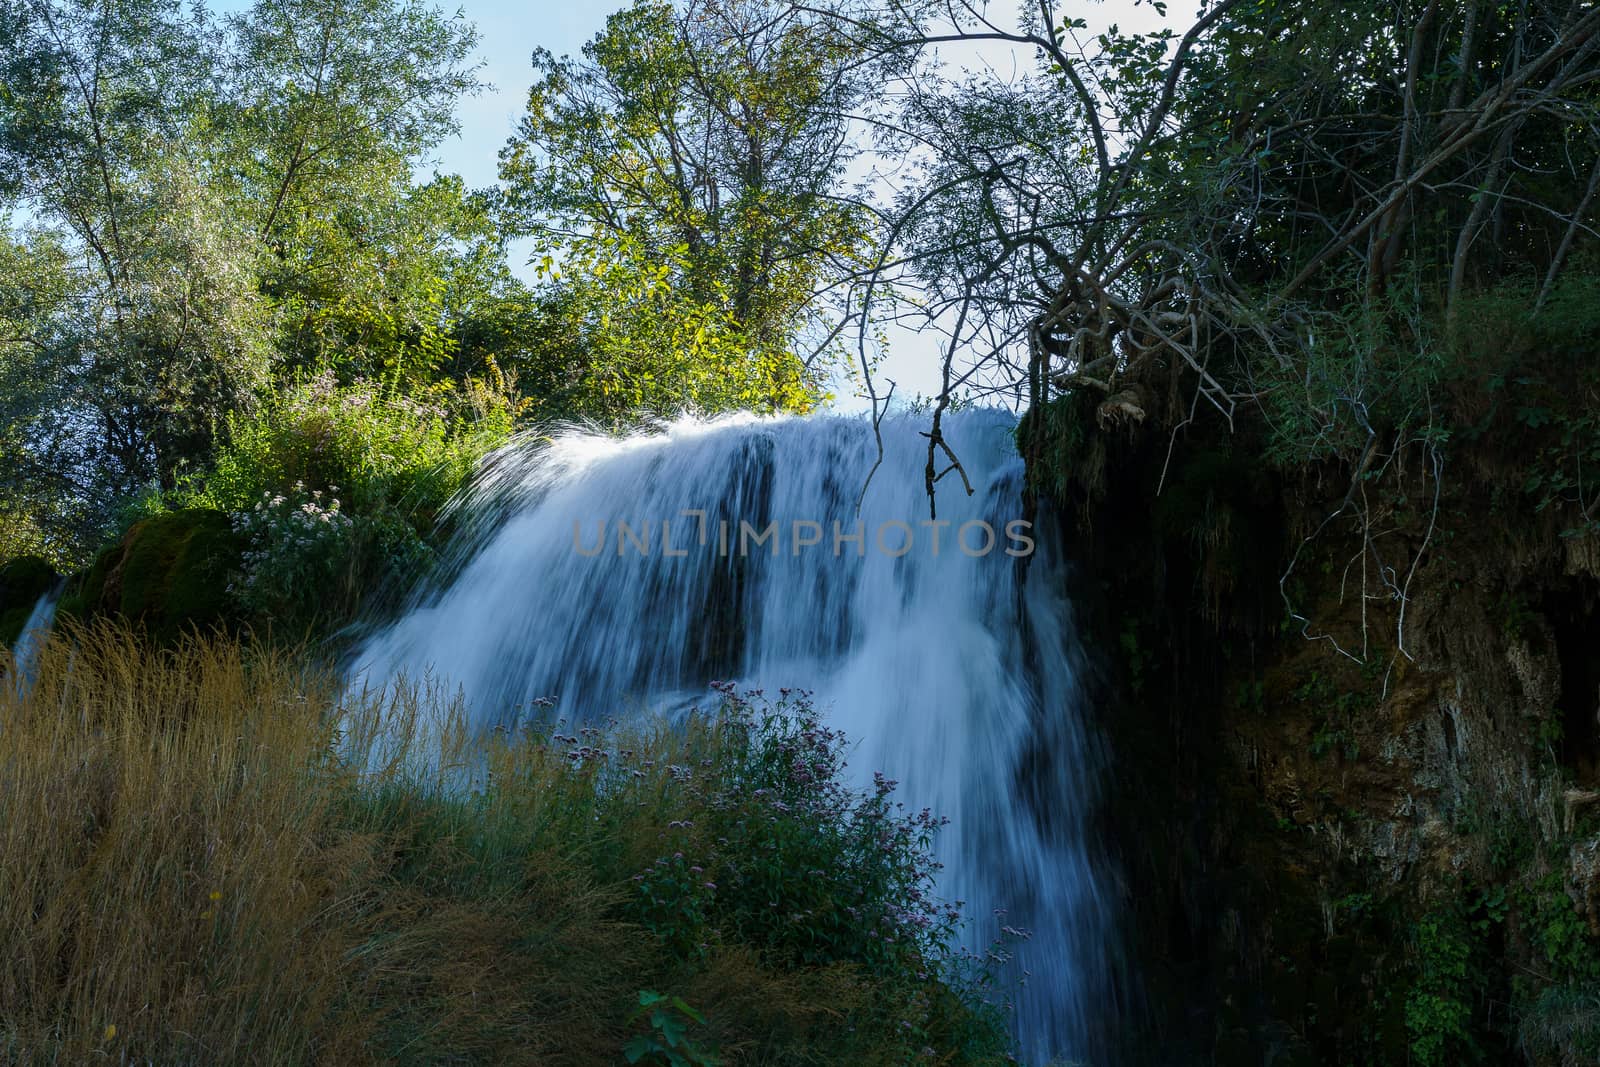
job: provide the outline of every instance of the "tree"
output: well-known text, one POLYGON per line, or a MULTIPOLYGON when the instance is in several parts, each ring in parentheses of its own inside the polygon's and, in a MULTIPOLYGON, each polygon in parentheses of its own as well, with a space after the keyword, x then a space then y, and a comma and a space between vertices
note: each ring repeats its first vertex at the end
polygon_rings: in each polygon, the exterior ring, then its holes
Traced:
POLYGON ((416 185, 411 178, 415 162, 455 130, 454 105, 479 87, 471 57, 477 34, 465 21, 413 0, 290 0, 258 5, 229 20, 234 42, 221 67, 224 89, 213 109, 220 179, 263 246, 261 290, 278 306, 286 364, 300 370, 335 361, 347 377, 386 375, 409 383, 424 380, 444 362, 448 345, 448 293, 460 293, 468 275, 484 291, 507 279, 484 204, 453 177, 416 185))
POLYGON ((410 175, 418 157, 453 129, 453 101, 476 84, 467 60, 474 37, 463 22, 416 4, 370 0, 352 5, 299 0, 264 3, 221 23, 174 0, 0 0, 0 23, 13 47, 0 63, 0 206, 12 208, 8 253, 22 273, 4 279, 8 336, 1 340, 8 468, 0 477, 0 496, 54 501, 44 512, 71 519, 80 545, 93 539, 130 495, 154 487, 170 491, 184 473, 203 465, 232 413, 248 411, 274 380, 318 362, 345 362, 349 376, 385 373, 408 383, 435 373, 448 362, 455 315, 506 279, 501 242, 489 226, 485 201, 449 178, 417 186, 410 175))
POLYGON ((585 322, 621 273, 633 280, 622 287, 641 296, 604 317, 604 326, 644 344, 631 354, 609 344, 604 333, 586 333, 581 348, 595 375, 622 382, 646 407, 799 406, 820 387, 822 365, 849 310, 841 284, 861 263, 865 232, 864 214, 840 196, 851 154, 848 113, 864 90, 865 75, 826 20, 768 0, 692 1, 681 7, 643 0, 615 15, 577 60, 536 51, 527 113, 501 156, 508 208, 522 229, 538 237, 547 272, 570 303, 569 321, 585 322), (721 340, 698 350, 712 362, 687 390, 655 391, 647 382, 685 381, 674 345, 710 330, 721 340), (700 389, 721 374, 766 391, 700 389), (631 309, 674 322, 622 324, 631 309))
POLYGON ((84 414, 73 407, 72 378, 76 308, 87 298, 70 252, 49 233, 36 233, 25 242, 0 235, 0 529, 7 531, 0 541, 0 559, 31 552, 58 560, 67 554, 84 507, 95 504, 93 486, 76 480, 93 465, 82 449, 83 436, 75 432, 75 420, 84 414), (63 480, 72 479, 71 493, 63 492, 63 480))
POLYGON ((92 425, 96 444, 80 453, 114 495, 155 478, 170 485, 187 451, 205 436, 214 416, 248 397, 264 370, 261 320, 241 234, 198 184, 205 165, 184 136, 203 109, 208 58, 200 45, 207 26, 204 17, 167 3, 119 4, 13 2, 0 15, 14 42, 0 77, 0 163, 14 174, 12 192, 39 223, 56 227, 85 261, 75 302, 76 324, 39 324, 71 353, 28 349, 55 367, 68 417, 51 410, 44 417, 81 435, 92 425))
POLYGON ((1264 416, 1272 447, 1299 458, 1334 453, 1356 466, 1380 438, 1386 450, 1439 441, 1438 391, 1428 392, 1439 346, 1454 343, 1460 309, 1474 290, 1513 276, 1534 278, 1533 306, 1544 305, 1579 248, 1593 245, 1600 171, 1600 11, 1559 0, 1518 5, 1413 3, 1372 7, 1216 0, 1180 31, 1094 33, 1045 0, 1008 25, 979 3, 866 5, 834 15, 861 52, 924 53, 951 41, 1007 46, 1033 56, 1035 69, 1013 80, 987 73, 955 80, 924 62, 882 118, 888 148, 920 162, 922 175, 889 215, 884 240, 925 289, 928 323, 951 334, 929 448, 929 489, 947 458, 938 420, 950 396, 968 387, 1016 393, 1034 411, 1063 395, 1094 396, 1100 422, 1177 427, 1212 409, 1230 425, 1244 409, 1264 416))

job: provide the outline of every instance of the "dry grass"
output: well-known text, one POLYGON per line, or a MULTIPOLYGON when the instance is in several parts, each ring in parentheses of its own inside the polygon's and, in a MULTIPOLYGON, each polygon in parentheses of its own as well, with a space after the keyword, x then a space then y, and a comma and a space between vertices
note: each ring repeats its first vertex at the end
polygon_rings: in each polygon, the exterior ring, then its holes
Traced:
POLYGON ((628 1020, 639 990, 659 987, 686 997, 709 1015, 706 1037, 728 1061, 833 1062, 884 1062, 869 1040, 885 994, 847 966, 801 969, 764 964, 759 945, 722 944, 690 968, 627 918, 628 877, 659 855, 669 822, 683 818, 684 795, 666 771, 672 761, 715 759, 704 733, 650 729, 618 742, 640 754, 627 781, 596 782, 606 764, 572 759, 571 751, 525 741, 470 745, 454 709, 423 688, 344 698, 337 678, 279 650, 199 639, 159 652, 124 630, 105 625, 58 634, 43 647, 30 688, 0 678, 0 1039, 0 1061, 10 1064, 613 1063, 637 1025, 628 1020))

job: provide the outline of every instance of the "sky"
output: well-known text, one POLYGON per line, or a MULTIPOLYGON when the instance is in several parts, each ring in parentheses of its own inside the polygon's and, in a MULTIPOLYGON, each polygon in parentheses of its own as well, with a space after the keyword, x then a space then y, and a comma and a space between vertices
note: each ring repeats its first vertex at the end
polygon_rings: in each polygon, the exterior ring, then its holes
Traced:
POLYGON ((460 174, 473 188, 488 185, 497 179, 497 155, 521 115, 532 78, 531 55, 540 46, 558 55, 575 54, 602 29, 607 16, 624 5, 619 3, 536 0, 520 4, 505 0, 464 0, 459 9, 479 30, 478 58, 484 65, 480 76, 492 86, 479 95, 462 101, 457 110, 462 132, 437 149, 441 170, 460 174))

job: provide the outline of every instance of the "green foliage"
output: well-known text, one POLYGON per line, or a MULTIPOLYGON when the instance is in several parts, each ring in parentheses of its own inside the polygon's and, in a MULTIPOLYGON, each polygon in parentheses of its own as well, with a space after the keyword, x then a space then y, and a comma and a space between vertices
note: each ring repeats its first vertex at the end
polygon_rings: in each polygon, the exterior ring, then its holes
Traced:
MULTIPOLYGON (((530 842, 581 865, 596 885, 628 887, 606 901, 610 917, 643 934, 658 979, 668 977, 686 1000, 707 1002, 694 990, 735 960, 749 959, 761 974, 848 978, 850 990, 824 1013, 799 1028, 779 1004, 765 1030, 741 1035, 757 1058, 801 1054, 834 1062, 907 1062, 928 1046, 973 1063, 1000 1062, 1007 1044, 1004 1015, 984 998, 992 960, 968 957, 953 943, 960 911, 931 897, 933 816, 901 816, 889 800, 892 782, 860 794, 841 784, 844 738, 822 725, 805 695, 786 692, 777 703, 720 686, 721 707, 670 729, 664 725, 639 731, 535 723, 496 733, 470 795, 399 788, 360 801, 352 823, 374 833, 410 826, 416 843, 401 845, 397 877, 432 894, 499 900, 527 886, 530 842), (460 857, 441 862, 439 852, 460 849, 460 857)), ((709 1049, 727 1044, 742 992, 724 988, 715 1018, 688 1014, 677 998, 658 994, 629 1018, 628 1053, 645 1062, 709 1062, 709 1049)))
POLYGON ((454 111, 459 99, 479 88, 471 60, 477 34, 459 12, 451 14, 420 0, 283 0, 249 7, 225 20, 225 50, 217 71, 223 80, 217 96, 207 100, 211 131, 229 168, 225 187, 250 208, 252 225, 281 258, 299 260, 301 269, 317 266, 302 259, 311 249, 304 241, 344 210, 371 206, 371 193, 393 181, 396 165, 404 166, 456 131, 454 111))
POLYGON ((18 177, 13 192, 32 216, 41 249, 57 246, 76 254, 62 267, 72 300, 31 307, 23 325, 30 342, 19 351, 56 395, 37 396, 20 412, 30 445, 73 453, 79 468, 56 472, 55 482, 80 478, 115 496, 157 477, 169 485, 185 459, 204 451, 215 418, 248 402, 268 371, 266 309, 254 286, 249 229, 204 186, 205 156, 191 124, 202 122, 208 80, 207 15, 179 4, 99 5, 65 1, 46 4, 7 4, 0 16, 12 29, 0 97, 0 163, 18 177), (52 400, 67 404, 67 419, 43 407, 52 400))
POLYGON ((134 523, 117 543, 104 547, 89 568, 70 582, 59 605, 60 614, 85 620, 101 617, 117 617, 141 625, 156 642, 171 645, 196 630, 206 633, 237 620, 227 589, 231 575, 238 566, 243 547, 224 512, 199 508, 159 514, 134 523))
POLYGON ((1562 982, 1576 981, 1587 982, 1600 981, 1600 944, 1568 894, 1562 872, 1552 872, 1519 893, 1519 907, 1526 919, 1533 945, 1547 965, 1553 978, 1562 982))
POLYGON ((638 993, 638 1007, 629 1022, 647 1021, 650 1030, 631 1039, 623 1051, 628 1063, 662 1064, 668 1067, 716 1067, 721 1061, 689 1040, 688 1033, 692 1026, 703 1026, 705 1018, 680 998, 643 990, 638 993))
POLYGON ((1105 488, 1104 451, 1095 429, 1092 406, 1084 394, 1065 393, 1027 411, 1017 424, 1016 437, 1018 452, 1028 459, 1029 489, 1053 499, 1076 499, 1097 494, 1105 488))
POLYGON ((283 238, 298 245, 285 259, 271 258, 264 269, 261 286, 277 301, 278 343, 286 366, 300 370, 333 365, 344 378, 369 377, 399 388, 424 390, 443 377, 457 380, 487 371, 483 359, 497 353, 464 341, 484 307, 499 301, 524 299, 521 287, 510 276, 485 194, 469 192, 453 175, 413 186, 404 160, 392 160, 374 174, 331 215, 301 218, 293 234, 283 238))
POLYGON ((402 393, 364 380, 341 386, 328 370, 291 388, 256 415, 234 418, 229 424, 228 443, 218 452, 212 468, 185 487, 185 498, 233 512, 251 507, 265 494, 279 495, 301 482, 307 490, 338 493, 348 514, 359 515, 389 506, 420 528, 429 527, 484 454, 504 441, 510 430, 517 401, 481 383, 470 383, 467 391, 441 386, 421 395, 402 393))
POLYGON ((1436 904, 1417 921, 1413 939, 1417 973, 1405 999, 1405 1026, 1410 1035, 1411 1062, 1427 1067, 1439 1064, 1484 1061, 1487 1048, 1500 1039, 1493 1032, 1493 1016, 1480 1016, 1491 997, 1495 975, 1491 942, 1501 934, 1516 900, 1502 884, 1468 891, 1436 904))
POLYGON ((679 946, 687 958, 704 954, 719 937, 735 936, 762 944, 768 954, 808 967, 850 962, 875 975, 890 976, 928 967, 955 932, 956 912, 933 899, 932 841, 940 821, 928 813, 900 816, 890 799, 894 783, 879 777, 874 792, 858 795, 840 785, 845 755, 843 737, 825 725, 804 695, 788 693, 773 707, 751 702, 728 689, 719 726, 716 775, 699 786, 707 791, 707 806, 678 848, 635 876, 641 920, 667 944, 679 946))
POLYGON ((232 513, 234 525, 250 546, 232 590, 247 614, 299 633, 351 618, 363 605, 379 609, 411 587, 434 559, 428 540, 447 502, 469 477, 484 454, 507 439, 517 401, 488 384, 472 380, 464 392, 440 386, 421 399, 361 381, 341 387, 327 371, 296 386, 252 416, 230 420, 228 444, 218 452, 211 469, 191 478, 173 498, 185 506, 213 507, 232 513))
POLYGON ((736 315, 720 282, 713 283, 709 299, 684 289, 678 274, 688 260, 681 246, 653 255, 631 237, 592 237, 570 249, 558 276, 552 272, 554 295, 545 305, 549 357, 559 353, 565 365, 558 394, 563 414, 579 414, 614 426, 647 414, 666 415, 683 411, 714 412, 738 409, 766 411, 805 411, 819 399, 820 383, 785 343, 763 343, 736 315))
POLYGON ((1121 659, 1128 672, 1130 688, 1136 697, 1144 691, 1146 679, 1145 675, 1150 665, 1147 661, 1147 649, 1142 650, 1140 643, 1140 623, 1138 618, 1132 615, 1128 615, 1123 618, 1118 634, 1118 644, 1121 651, 1121 659))
POLYGON ((410 174, 417 157, 454 129, 453 103, 477 83, 465 65, 474 39, 461 20, 405 0, 263 2, 226 19, 172 0, 133 4, 6 0, 0 8, 9 48, 0 71, 0 208, 7 218, 0 255, 0 512, 22 511, 32 544, 72 558, 113 530, 120 507, 153 486, 165 492, 206 463, 228 418, 246 416, 289 370, 324 363, 334 351, 358 373, 386 373, 392 381, 425 384, 447 371, 455 319, 506 278, 499 241, 490 231, 484 204, 449 178, 414 187, 410 174))
POLYGON ((1536 511, 1553 513, 1562 517, 1564 537, 1600 534, 1600 491, 1592 477, 1600 458, 1600 373, 1595 360, 1595 338, 1600 335, 1600 279, 1587 271, 1570 275, 1554 289, 1543 307, 1534 310, 1535 288, 1528 283, 1507 282, 1464 302, 1462 314, 1465 325, 1457 349, 1457 406, 1467 426, 1463 433, 1475 440, 1491 438, 1517 453, 1521 495, 1536 511))
POLYGON ((1523 1011, 1517 1027, 1522 1048, 1537 1062, 1559 1064, 1563 1067, 1575 1067, 1600 1061, 1600 985, 1593 983, 1569 983, 1544 989, 1523 1011))
POLYGON ((680 852, 661 858, 634 879, 638 895, 637 907, 642 925, 656 936, 675 954, 684 959, 704 958, 709 952, 710 908, 716 889, 701 866, 690 862, 680 852))
POLYGON ((536 76, 525 117, 501 157, 509 210, 541 244, 542 268, 580 359, 586 394, 607 418, 633 407, 664 414, 687 407, 714 410, 737 406, 784 409, 807 408, 821 390, 820 367, 812 357, 830 346, 831 321, 841 310, 820 299, 839 277, 864 261, 865 215, 838 194, 852 149, 845 136, 846 115, 865 87, 867 72, 830 19, 764 0, 674 5, 641 0, 613 15, 579 60, 535 52, 536 76), (817 351, 796 354, 810 338, 817 351))
MULTIPOLYGON (((307 499, 264 495, 254 508, 233 514, 233 526, 249 546, 242 557, 241 572, 228 586, 246 613, 293 632, 343 610, 348 599, 346 583, 360 548, 354 522, 339 510, 340 500, 330 497, 325 508, 321 490, 313 490, 307 499)), ((304 493, 301 482, 294 487, 304 493)))
POLYGON ((1314 708, 1315 726, 1309 749, 1313 756, 1320 759, 1331 752, 1340 752, 1345 760, 1355 760, 1359 754, 1359 746, 1356 738, 1362 718, 1376 710, 1377 700, 1372 678, 1359 679, 1353 673, 1341 679, 1314 670, 1292 693, 1292 699, 1314 708))
MULTIPOLYGON (((1419 307, 1409 299, 1409 288, 1399 285, 1380 299, 1346 304, 1322 315, 1315 335, 1291 365, 1265 361, 1250 368, 1262 392, 1261 411, 1266 429, 1267 461, 1291 470, 1335 456, 1353 462, 1360 458, 1375 434, 1384 433, 1407 441, 1415 435, 1433 445, 1443 444, 1448 437, 1439 403, 1441 382, 1449 370, 1448 354, 1435 334, 1436 320, 1431 308, 1419 307)), ((1339 279, 1336 284, 1350 286, 1354 279, 1339 279)))
POLYGON ((985 40, 1002 33, 1031 44, 1032 68, 955 72, 929 60, 897 95, 885 141, 924 163, 889 213, 898 253, 928 289, 928 324, 964 331, 951 348, 976 369, 959 380, 1028 399, 1030 484, 1073 492, 1105 482, 1092 441, 1117 427, 1140 444, 1164 446, 1166 462, 1141 464, 1139 476, 1169 492, 1185 451, 1208 450, 1222 433, 1239 435, 1248 467, 1325 477, 1327 467, 1344 470, 1359 491, 1343 511, 1373 529, 1417 526, 1416 483, 1435 480, 1474 425, 1488 379, 1463 352, 1477 347, 1511 365, 1505 380, 1526 390, 1506 411, 1480 471, 1511 461, 1536 507, 1561 507, 1569 535, 1592 530, 1593 498, 1580 474, 1593 466, 1595 256, 1600 182, 1600 106, 1572 49, 1600 26, 1600 16, 1549 0, 1514 5, 1418 4, 1383 9, 1274 0, 1207 6, 1147 33, 1111 26, 1097 34, 1064 3, 1030 4, 1013 25, 1000 13, 922 3, 871 5, 858 30, 863 48, 885 41, 985 40), (1490 90, 1516 76, 1561 107, 1526 107, 1490 90), (1551 338, 1532 353, 1507 335, 1551 338), (1500 305, 1485 330, 1483 297, 1500 305))
POLYGON ((1405 1003, 1405 1022, 1411 1037, 1411 1052, 1415 1062, 1423 1067, 1435 1067, 1477 1055, 1477 1047, 1471 1031, 1476 987, 1471 936, 1461 916, 1449 908, 1429 912, 1417 923, 1416 947, 1419 958, 1419 976, 1405 1003))

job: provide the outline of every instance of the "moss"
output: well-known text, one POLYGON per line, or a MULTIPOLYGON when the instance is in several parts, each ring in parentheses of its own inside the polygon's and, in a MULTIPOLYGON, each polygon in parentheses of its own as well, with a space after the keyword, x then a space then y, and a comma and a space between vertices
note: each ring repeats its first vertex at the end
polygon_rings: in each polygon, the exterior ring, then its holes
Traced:
POLYGON ((1057 472, 1070 475, 1076 473, 1077 464, 1093 430, 1093 404, 1084 393, 1066 392, 1058 394, 1037 407, 1024 412, 1015 429, 1019 450, 1025 449, 1031 443, 1045 448, 1044 458, 1058 461, 1057 472))
POLYGON ((47 562, 37 557, 23 556, 0 564, 0 646, 8 647, 16 641, 40 597, 50 590, 60 578, 47 562))
POLYGON ((61 614, 87 619, 102 616, 120 616, 140 624, 157 641, 168 645, 190 630, 225 627, 237 621, 227 591, 230 575, 240 564, 243 547, 224 512, 198 509, 160 515, 134 524, 118 543, 102 550, 88 569, 72 581, 60 607, 61 614))

